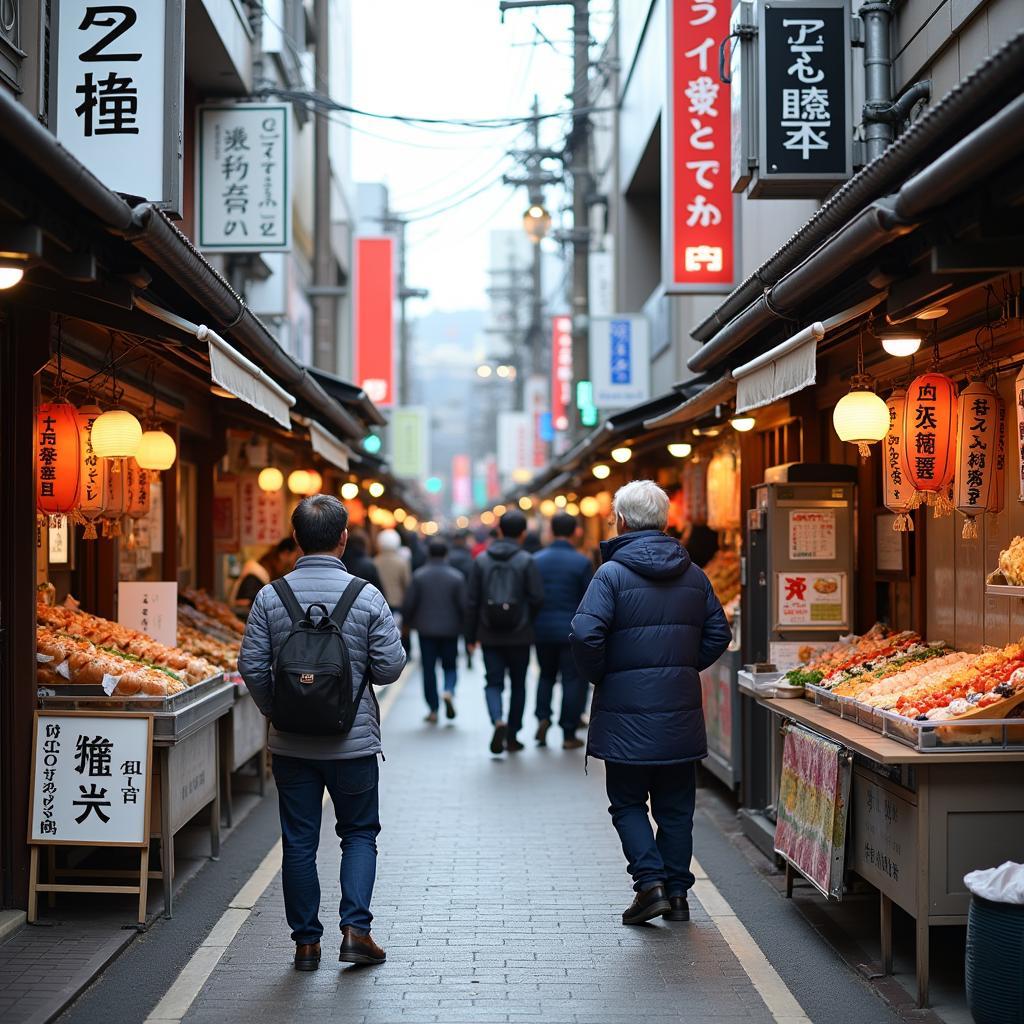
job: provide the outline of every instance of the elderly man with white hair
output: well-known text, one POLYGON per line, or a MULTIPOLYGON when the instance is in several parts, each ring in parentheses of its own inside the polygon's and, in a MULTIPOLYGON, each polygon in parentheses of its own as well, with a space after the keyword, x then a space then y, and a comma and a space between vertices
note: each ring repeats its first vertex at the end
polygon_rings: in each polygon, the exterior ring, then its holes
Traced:
POLYGON ((595 685, 588 740, 588 755, 605 761, 609 809, 634 881, 635 901, 622 915, 624 925, 640 924, 661 916, 673 921, 689 921, 687 894, 695 880, 690 868, 696 785, 696 762, 708 756, 699 673, 719 659, 731 640, 731 630, 709 580, 679 543, 665 534, 669 505, 667 494, 651 480, 638 480, 619 488, 613 501, 618 536, 602 544, 603 563, 595 575, 572 621, 572 651, 582 675, 595 685), (648 802, 659 831, 655 837, 648 814, 648 802))

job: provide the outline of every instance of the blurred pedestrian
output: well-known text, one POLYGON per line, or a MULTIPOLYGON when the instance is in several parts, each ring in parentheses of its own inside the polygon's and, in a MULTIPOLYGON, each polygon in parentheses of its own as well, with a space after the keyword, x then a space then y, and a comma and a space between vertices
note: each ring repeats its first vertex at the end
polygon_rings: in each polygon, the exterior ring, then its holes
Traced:
POLYGON ((517 737, 525 711, 527 674, 533 635, 532 621, 543 601, 543 584, 534 560, 520 545, 527 526, 525 517, 519 510, 509 510, 499 519, 499 536, 475 561, 468 589, 466 625, 466 640, 470 651, 481 644, 485 669, 487 706, 494 729, 490 746, 491 753, 520 752, 523 748, 517 737), (503 696, 506 673, 509 677, 511 693, 507 720, 503 712, 503 696))
POLYGON ((258 560, 250 559, 245 562, 231 595, 230 602, 236 613, 243 618, 248 614, 253 601, 263 586, 284 575, 292 570, 300 553, 294 538, 290 536, 283 539, 263 553, 258 560))
POLYGON ((525 535, 522 546, 524 550, 533 555, 539 552, 543 546, 541 535, 538 530, 529 530, 525 535))
POLYGON ((437 723, 439 707, 436 666, 440 660, 444 675, 443 697, 448 720, 456 718, 454 698, 457 681, 458 639, 463 629, 466 607, 466 582, 464 576, 447 563, 448 546, 442 539, 429 541, 427 564, 414 572, 406 594, 403 610, 403 618, 409 629, 417 631, 422 665, 424 694, 429 710, 427 722, 437 723))
POLYGON ((560 676, 562 694, 559 724, 563 733, 563 749, 578 749, 585 744, 576 736, 584 709, 587 685, 577 670, 569 641, 572 617, 583 598, 593 574, 589 558, 577 551, 571 542, 578 529, 577 518, 561 511, 551 519, 552 543, 533 557, 543 582, 544 601, 534 621, 536 650, 540 671, 536 700, 537 733, 536 742, 544 747, 552 719, 552 702, 554 687, 560 676))
POLYGON ((366 534, 360 530, 354 529, 349 531, 349 538, 344 557, 345 566, 352 575, 365 580, 383 592, 381 581, 375 565, 373 559, 369 557, 369 543, 366 534))
POLYGON ((377 535, 377 553, 373 560, 381 581, 383 594, 392 611, 400 611, 411 579, 410 561, 399 552, 402 546, 401 538, 395 530, 385 529, 377 535))
POLYGON ((697 761, 708 756, 699 672, 714 663, 728 647, 732 632, 708 578, 677 541, 665 535, 670 500, 653 481, 639 479, 617 490, 613 504, 618 536, 602 545, 604 563, 597 571, 572 622, 572 647, 580 671, 594 686, 587 754, 605 761, 610 812, 634 881, 635 900, 622 916, 623 924, 639 924, 660 916, 676 921, 689 921, 687 894, 695 880, 690 868, 697 761), (655 838, 648 814, 648 802, 659 832, 655 838))
POLYGON ((493 528, 486 532, 482 532, 477 535, 477 540, 472 549, 471 554, 475 561, 499 536, 499 532, 497 528, 493 528))
MULTIPOLYGON (((467 583, 471 574, 474 559, 468 545, 469 540, 472 535, 468 529, 460 529, 453 534, 449 551, 449 564, 463 575, 467 583)), ((473 665, 472 656, 467 647, 465 648, 466 669, 472 669, 473 665)), ((463 635, 463 644, 465 645, 465 639, 463 635)))

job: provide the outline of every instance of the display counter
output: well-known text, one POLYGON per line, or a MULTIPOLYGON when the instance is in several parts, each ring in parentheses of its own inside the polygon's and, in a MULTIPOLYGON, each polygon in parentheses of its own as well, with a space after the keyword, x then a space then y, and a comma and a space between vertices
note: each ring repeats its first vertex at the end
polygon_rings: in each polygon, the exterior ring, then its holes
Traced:
POLYGON ((740 652, 729 649, 714 665, 700 673, 709 755, 702 765, 732 790, 738 785, 740 778, 741 760, 739 694, 737 678, 740 666, 740 652))
POLYGON ((260 711, 238 673, 230 673, 228 677, 234 688, 234 699, 229 712, 222 724, 221 737, 222 750, 221 773, 222 807, 225 825, 230 828, 233 823, 233 805, 231 776, 251 762, 256 761, 259 796, 265 795, 266 774, 267 720, 260 711))
MULTIPOLYGON (((927 1006, 929 982, 929 929, 936 925, 966 925, 970 895, 963 883, 963 875, 975 868, 1019 859, 1024 825, 1024 750, 1004 750, 981 747, 973 751, 918 750, 806 701, 779 699, 751 693, 749 698, 772 717, 774 735, 786 723, 793 723, 844 746, 854 757, 848 828, 847 867, 880 891, 882 968, 887 975, 892 972, 892 905, 898 905, 916 921, 918 1006, 927 1006)), ((772 790, 777 795, 781 770, 781 744, 774 744, 771 761, 772 790)), ((787 888, 791 892, 790 867, 787 888)))

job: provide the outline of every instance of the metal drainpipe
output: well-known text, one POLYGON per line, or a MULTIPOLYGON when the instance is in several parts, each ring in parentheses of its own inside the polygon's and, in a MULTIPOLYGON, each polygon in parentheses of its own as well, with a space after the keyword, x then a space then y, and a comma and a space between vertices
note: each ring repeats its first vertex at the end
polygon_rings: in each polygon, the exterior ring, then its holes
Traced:
POLYGON ((859 13, 865 27, 864 63, 865 67, 865 94, 864 127, 866 158, 869 163, 878 157, 894 139, 896 127, 892 122, 875 118, 872 111, 891 106, 893 98, 892 79, 891 24, 893 9, 888 2, 868 2, 861 7, 859 13))

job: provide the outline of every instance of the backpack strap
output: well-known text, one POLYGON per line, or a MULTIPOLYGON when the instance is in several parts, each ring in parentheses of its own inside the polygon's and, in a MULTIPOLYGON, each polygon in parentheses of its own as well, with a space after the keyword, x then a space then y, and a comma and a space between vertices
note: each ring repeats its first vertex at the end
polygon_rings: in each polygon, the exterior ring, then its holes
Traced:
POLYGON ((288 613, 293 626, 298 625, 306 617, 294 593, 283 577, 272 581, 272 586, 288 613))
POLYGON ((330 615, 331 620, 341 629, 346 618, 362 590, 367 585, 365 580, 353 576, 330 615))

